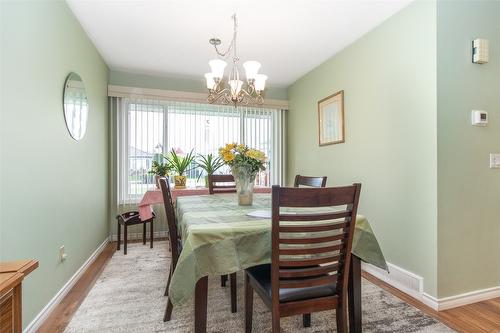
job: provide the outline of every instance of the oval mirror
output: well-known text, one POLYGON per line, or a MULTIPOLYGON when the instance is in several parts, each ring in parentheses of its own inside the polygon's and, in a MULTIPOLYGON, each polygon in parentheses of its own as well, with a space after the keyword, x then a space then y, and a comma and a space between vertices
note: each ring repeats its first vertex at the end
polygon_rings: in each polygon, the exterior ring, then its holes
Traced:
POLYGON ((65 82, 63 98, 64 110, 64 115, 67 128, 73 138, 78 141, 84 137, 86 130, 89 110, 88 101, 84 85, 81 77, 77 74, 72 72, 68 76, 65 82))

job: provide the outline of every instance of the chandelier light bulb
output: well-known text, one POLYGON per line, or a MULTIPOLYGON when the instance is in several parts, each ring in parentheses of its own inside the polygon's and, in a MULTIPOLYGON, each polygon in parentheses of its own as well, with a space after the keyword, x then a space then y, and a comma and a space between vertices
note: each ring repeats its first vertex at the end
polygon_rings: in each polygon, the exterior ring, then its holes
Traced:
POLYGON ((244 70, 245 68, 246 76, 247 80, 255 80, 258 74, 259 68, 260 70, 261 64, 257 61, 247 61, 243 63, 244 70))
POLYGON ((265 88, 266 81, 268 77, 266 76, 268 75, 261 74, 257 74, 255 81, 255 90, 261 92, 259 91, 263 91, 265 88))
POLYGON ((226 68, 227 64, 225 61, 218 59, 214 59, 209 61, 209 65, 211 69, 212 78, 215 79, 220 79, 223 77, 225 66, 226 68))
POLYGON ((216 84, 214 79, 212 73, 206 73, 205 75, 207 88, 210 90, 212 90, 214 89, 216 84))
POLYGON ((232 97, 236 97, 238 95, 241 90, 243 83, 241 80, 230 80, 229 83, 230 88, 232 97))

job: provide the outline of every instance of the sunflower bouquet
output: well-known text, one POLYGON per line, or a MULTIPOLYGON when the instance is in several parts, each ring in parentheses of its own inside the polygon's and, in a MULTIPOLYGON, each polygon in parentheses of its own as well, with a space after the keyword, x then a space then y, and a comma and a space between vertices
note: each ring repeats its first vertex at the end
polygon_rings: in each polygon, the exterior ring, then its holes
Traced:
POLYGON ((238 201, 240 205, 251 205, 253 201, 253 186, 257 173, 266 169, 267 158, 264 152, 250 148, 243 144, 230 143, 219 149, 219 154, 222 159, 230 168, 235 180, 238 197, 238 201))
POLYGON ((249 169, 253 174, 266 169, 265 165, 267 160, 267 158, 264 152, 254 149, 250 148, 243 144, 230 143, 223 147, 219 149, 219 154, 225 163, 232 168, 235 167, 244 167, 249 169))

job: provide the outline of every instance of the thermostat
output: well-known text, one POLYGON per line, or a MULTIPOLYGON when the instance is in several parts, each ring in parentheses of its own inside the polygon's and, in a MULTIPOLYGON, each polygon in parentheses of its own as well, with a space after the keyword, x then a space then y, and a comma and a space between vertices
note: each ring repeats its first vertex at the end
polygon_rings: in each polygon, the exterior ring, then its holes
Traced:
POLYGON ((477 126, 487 126, 488 122, 488 114, 486 111, 476 110, 472 110, 471 114, 472 124, 472 125, 477 126))
POLYGON ((475 39, 472 43, 472 61, 473 63, 482 64, 488 63, 489 59, 489 41, 485 39, 475 39))

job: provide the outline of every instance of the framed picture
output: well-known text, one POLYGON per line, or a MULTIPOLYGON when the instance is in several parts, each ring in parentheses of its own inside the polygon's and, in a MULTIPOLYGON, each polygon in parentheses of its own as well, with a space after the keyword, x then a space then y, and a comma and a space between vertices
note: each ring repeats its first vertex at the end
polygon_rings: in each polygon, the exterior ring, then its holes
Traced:
POLYGON ((345 142, 344 113, 344 91, 340 91, 323 99, 318 102, 318 114, 319 136, 319 145, 321 146, 333 144, 344 143, 345 142))

